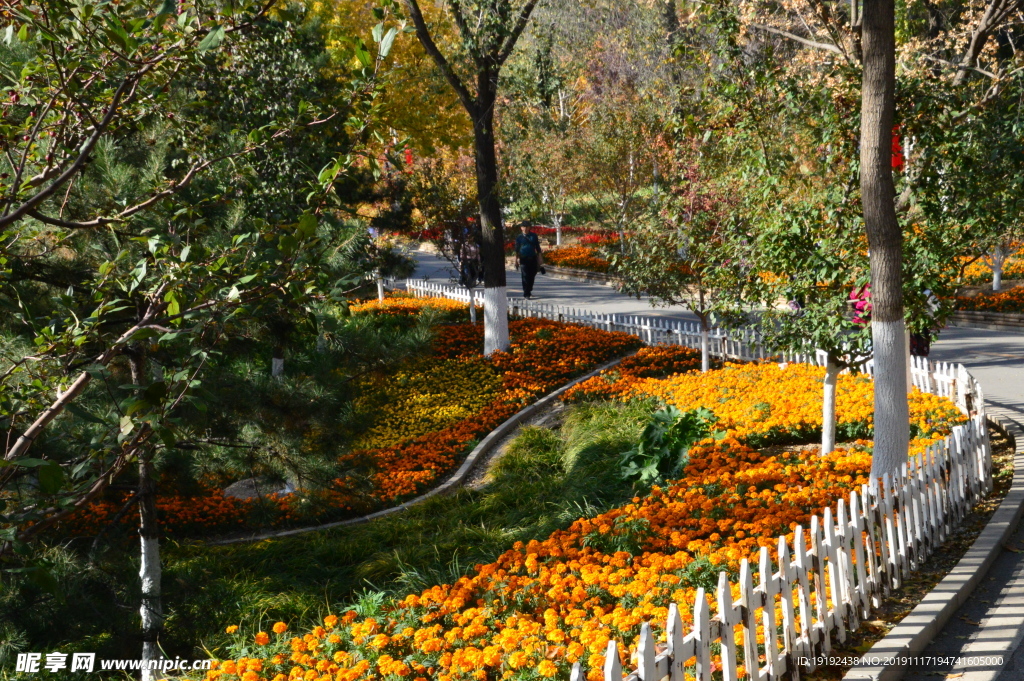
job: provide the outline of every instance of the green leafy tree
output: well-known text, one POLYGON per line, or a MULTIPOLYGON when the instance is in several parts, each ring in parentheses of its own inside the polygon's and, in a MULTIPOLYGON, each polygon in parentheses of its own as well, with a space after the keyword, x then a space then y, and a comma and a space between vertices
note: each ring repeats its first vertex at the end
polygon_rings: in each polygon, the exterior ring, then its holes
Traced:
POLYGON ((735 314, 749 279, 749 263, 743 253, 747 233, 742 223, 729 215, 726 199, 702 172, 697 161, 698 147, 684 143, 677 148, 675 161, 667 177, 671 183, 654 209, 633 224, 633 232, 621 252, 612 255, 613 270, 622 277, 622 291, 637 297, 648 296, 653 304, 683 305, 698 317, 701 331, 702 371, 710 370, 709 334, 716 311, 726 318, 735 314))
MULTIPOLYGON (((223 42, 259 28, 269 5, 237 5, 215 12, 187 3, 78 3, 71 12, 63 2, 42 1, 7 12, 11 24, 0 61, 10 85, 3 132, 6 144, 0 242, 1 302, 10 310, 10 328, 33 346, 21 356, 6 357, 0 381, 0 423, 7 434, 0 489, 11 493, 3 520, 0 557, 47 580, 46 564, 33 559, 29 543, 100 496, 113 480, 135 468, 140 516, 143 658, 156 659, 163 621, 153 462, 188 429, 178 415, 191 401, 218 342, 232 333, 235 323, 283 301, 302 304, 323 284, 318 268, 332 235, 328 213, 346 171, 358 161, 358 148, 349 140, 362 141, 376 109, 377 73, 388 50, 382 20, 375 56, 358 40, 354 51, 361 65, 346 81, 341 111, 296 97, 275 116, 230 130, 210 117, 203 91, 192 87, 223 42), (305 178, 304 207, 279 213, 276 220, 247 210, 240 188, 253 179, 274 175, 260 152, 275 153, 280 141, 332 123, 338 126, 324 169, 305 178), (75 443, 46 438, 55 420, 75 417, 91 424, 75 443), (78 404, 83 395, 108 392, 108 408, 98 414, 78 404)), ((272 191, 248 191, 254 205, 273 200, 272 191)), ((293 199, 298 187, 293 181, 285 194, 293 199)))
POLYGON ((484 272, 485 300, 485 354, 509 348, 503 224, 494 121, 501 69, 512 53, 530 18, 537 0, 471 0, 448 3, 447 9, 458 30, 459 40, 445 55, 435 40, 437 32, 428 27, 417 0, 403 0, 419 40, 458 97, 473 123, 477 194, 482 241, 481 256, 484 272))

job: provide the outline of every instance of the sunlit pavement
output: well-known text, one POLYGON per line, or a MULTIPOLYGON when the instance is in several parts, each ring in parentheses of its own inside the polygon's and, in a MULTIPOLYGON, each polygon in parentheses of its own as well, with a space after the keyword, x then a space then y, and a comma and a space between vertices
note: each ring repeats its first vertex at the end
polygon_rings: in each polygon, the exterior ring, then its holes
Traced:
MULTIPOLYGON (((665 307, 652 307, 646 299, 639 300, 622 294, 611 287, 591 283, 570 281, 537 274, 533 294, 536 302, 585 309, 604 314, 612 313, 654 316, 696 322, 698 317, 681 306, 665 307)), ((458 280, 454 268, 448 263, 433 253, 417 251, 412 254, 417 262, 417 269, 413 276, 417 278, 425 278, 436 283, 458 285, 458 280)), ((522 296, 521 276, 518 271, 509 268, 506 272, 507 290, 509 297, 518 298, 522 296)))

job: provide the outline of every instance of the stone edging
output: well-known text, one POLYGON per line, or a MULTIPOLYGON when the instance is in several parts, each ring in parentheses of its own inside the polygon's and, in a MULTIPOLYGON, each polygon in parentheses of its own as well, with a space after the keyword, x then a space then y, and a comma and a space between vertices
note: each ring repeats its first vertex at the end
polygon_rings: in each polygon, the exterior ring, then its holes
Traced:
POLYGON ((948 326, 995 330, 1018 330, 1024 327, 1024 314, 1016 313, 1006 313, 983 311, 976 311, 958 310, 951 315, 947 322, 948 326))
MULTIPOLYGON (((1013 481, 1011 487, 997 509, 971 547, 955 566, 896 627, 864 654, 861 661, 919 655, 939 632, 979 584, 1003 549, 1003 545, 1013 532, 1024 511, 1024 430, 1016 421, 991 410, 987 416, 1012 437, 1015 445, 1013 481)), ((865 663, 851 668, 844 676, 844 681, 895 681, 902 677, 908 667, 901 665, 874 665, 865 663)))
POLYGON ((463 483, 479 460, 492 450, 499 442, 523 422, 550 404, 568 389, 616 365, 626 357, 620 357, 584 375, 573 380, 517 412, 484 437, 468 455, 458 470, 447 480, 437 487, 404 503, 363 516, 319 525, 264 533, 255 535, 204 542, 208 545, 214 546, 253 542, 268 539, 291 536, 343 526, 361 524, 389 515, 400 512, 424 502, 432 497, 452 493, 463 483))
POLYGON ((545 264, 546 276, 566 280, 600 284, 601 285, 616 287, 621 283, 621 279, 605 273, 577 269, 545 264))

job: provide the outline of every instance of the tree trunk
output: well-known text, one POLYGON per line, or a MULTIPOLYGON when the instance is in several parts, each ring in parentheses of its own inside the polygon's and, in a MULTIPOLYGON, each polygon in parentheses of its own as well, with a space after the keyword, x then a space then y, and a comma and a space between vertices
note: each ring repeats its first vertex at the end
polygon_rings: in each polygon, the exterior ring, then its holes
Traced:
POLYGON ((873 479, 896 471, 907 460, 909 441, 909 416, 907 399, 905 329, 902 290, 902 235, 897 219, 891 161, 895 79, 894 0, 864 0, 862 37, 863 63, 861 138, 860 143, 862 204, 870 254, 871 274, 872 326, 874 362, 874 444, 872 470, 873 479))
POLYGON ((825 455, 835 450, 836 442, 836 397, 837 381, 840 370, 839 366, 830 352, 826 364, 826 371, 823 389, 823 408, 822 443, 821 454, 825 455))
POLYGON ((509 346, 508 323, 508 307, 506 289, 504 237, 500 202, 498 195, 498 178, 493 119, 496 94, 496 81, 491 83, 490 74, 483 72, 478 79, 478 90, 477 109, 473 118, 477 185, 481 229, 482 233, 481 257, 484 273, 484 354, 489 355, 496 351, 506 351, 509 346))
MULTIPOLYGON (((140 451, 138 465, 139 480, 140 538, 140 571, 141 595, 140 614, 142 630, 142 659, 145 663, 141 675, 142 681, 154 681, 159 675, 157 669, 148 669, 150 662, 162 658, 159 646, 159 636, 163 628, 161 584, 161 563, 156 512, 156 497, 155 480, 151 449, 145 446, 140 451)), ((144 349, 134 348, 128 354, 133 384, 141 388, 145 380, 144 366, 145 362, 144 349)))
MULTIPOLYGON (((147 448, 140 457, 139 465, 140 487, 140 528, 141 550, 140 572, 141 586, 141 604, 140 611, 142 627, 142 659, 146 661, 158 660, 162 657, 159 647, 159 636, 163 628, 161 584, 161 561, 156 516, 156 496, 152 460, 147 448)), ((144 669, 142 673, 142 681, 152 681, 158 677, 156 670, 144 669)))
POLYGON ((709 327, 706 315, 697 314, 700 322, 701 338, 701 371, 707 373, 710 369, 709 327))
POLYGON ((381 302, 383 302, 385 298, 385 291, 384 280, 381 278, 377 278, 376 283, 377 287, 378 299, 381 302))
POLYGON ((475 325, 477 323, 477 319, 474 296, 475 290, 473 286, 467 286, 467 290, 469 297, 469 309, 470 319, 471 323, 475 325))
POLYGON ((1002 245, 997 245, 993 251, 991 260, 993 273, 992 291, 1001 291, 1001 283, 1003 268, 1007 254, 1007 249, 1002 248, 1002 245))

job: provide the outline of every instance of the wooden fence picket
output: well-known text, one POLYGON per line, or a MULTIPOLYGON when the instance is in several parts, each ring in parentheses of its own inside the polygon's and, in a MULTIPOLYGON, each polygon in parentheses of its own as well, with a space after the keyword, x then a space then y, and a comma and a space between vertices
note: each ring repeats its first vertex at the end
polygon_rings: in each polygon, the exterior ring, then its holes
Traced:
POLYGON ((796 652, 805 658, 813 655, 818 640, 817 631, 813 625, 813 615, 811 609, 811 595, 808 575, 812 569, 807 556, 806 538, 802 526, 797 525, 794 532, 794 547, 793 564, 796 581, 800 628, 798 636, 799 646, 796 652))
POLYGON ((854 607, 858 612, 858 618, 867 619, 870 615, 870 593, 865 558, 866 553, 864 541, 863 520, 860 508, 859 497, 855 489, 850 494, 849 514, 850 518, 847 530, 851 537, 852 552, 851 556, 856 572, 856 583, 854 603, 854 607))
POLYGON ((721 661, 722 681, 737 681, 737 646, 735 638, 735 626, 740 623, 737 612, 733 605, 731 587, 727 573, 723 571, 719 573, 719 580, 716 593, 718 605, 718 612, 717 617, 721 631, 721 661))
POLYGON ((831 633, 833 629, 833 617, 832 612, 828 606, 828 589, 825 548, 818 516, 814 515, 811 519, 810 530, 814 591, 818 621, 820 629, 819 639, 822 649, 815 651, 825 654, 831 651, 831 633))

